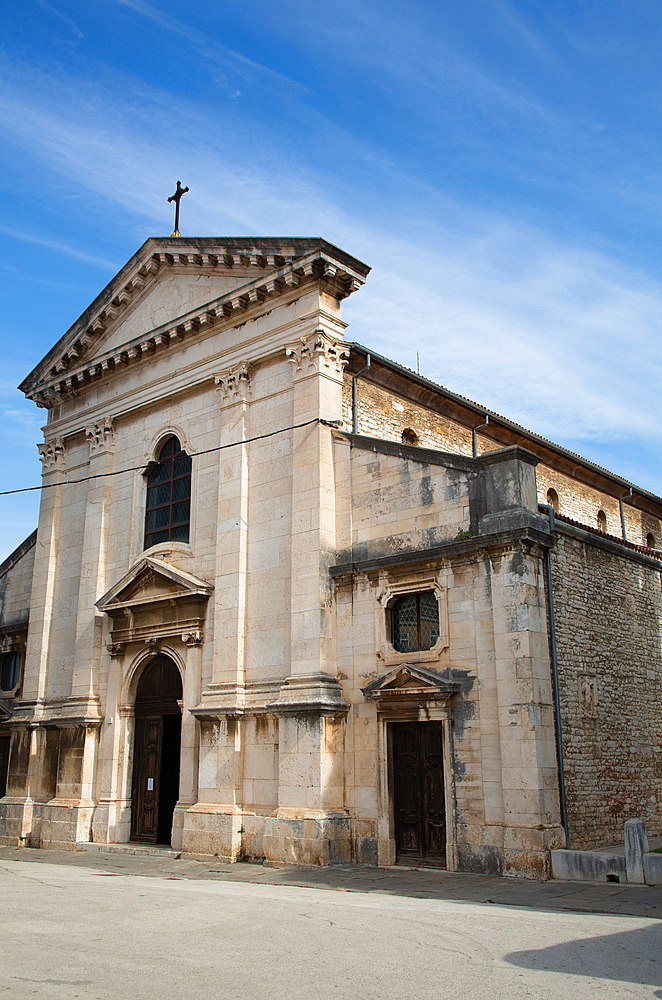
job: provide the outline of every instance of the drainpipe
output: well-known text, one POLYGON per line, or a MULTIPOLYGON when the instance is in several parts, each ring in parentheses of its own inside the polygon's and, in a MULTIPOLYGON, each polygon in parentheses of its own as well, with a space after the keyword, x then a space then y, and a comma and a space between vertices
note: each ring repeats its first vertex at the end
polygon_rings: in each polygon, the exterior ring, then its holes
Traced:
POLYGON ((353 376, 352 387, 352 430, 354 434, 358 434, 358 402, 357 381, 360 375, 371 367, 371 357, 369 353, 366 356, 366 364, 363 369, 362 369, 353 376))
MULTIPOLYGON (((553 692, 555 717, 556 743, 559 774, 559 786, 561 817, 565 833, 566 849, 570 850, 570 840, 565 782, 561 714, 555 620, 552 586, 551 557, 551 546, 545 551, 545 564, 547 588, 547 598, 550 629, 553 692)), ((550 530, 553 535, 555 528, 554 508, 550 505, 539 505, 540 509, 545 510, 549 516, 550 530)))
POLYGON ((629 493, 624 497, 619 498, 619 506, 621 522, 622 530, 622 537, 624 541, 627 541, 626 528, 624 508, 623 500, 628 497, 632 498, 632 488, 630 488, 629 493))
POLYGON ((473 456, 475 458, 479 457, 478 455, 478 451, 477 430, 483 428, 489 424, 489 416, 485 415, 484 423, 476 427, 472 428, 473 456))

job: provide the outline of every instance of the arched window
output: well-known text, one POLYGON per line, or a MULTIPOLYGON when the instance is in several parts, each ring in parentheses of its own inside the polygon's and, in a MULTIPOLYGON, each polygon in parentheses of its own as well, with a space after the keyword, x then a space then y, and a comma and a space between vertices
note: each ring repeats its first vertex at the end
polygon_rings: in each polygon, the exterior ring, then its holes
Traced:
POLYGON ((402 431, 402 435, 401 439, 403 444, 411 446, 417 446, 419 443, 419 439, 415 431, 411 428, 406 428, 402 431))
POLYGON ((607 529, 607 522, 606 513, 602 509, 597 512, 597 524, 598 528, 601 532, 606 533, 607 529))
POLYGON ((656 543, 655 536, 649 532, 646 537, 646 545, 648 548, 655 549, 656 547, 656 543))
POLYGON ((428 591, 404 596, 397 599, 391 609, 391 621, 392 643, 397 651, 407 652, 431 649, 439 638, 439 606, 434 592, 428 591))
POLYGON ((173 540, 185 542, 189 542, 191 481, 191 458, 182 450, 178 437, 172 436, 167 439, 160 449, 157 464, 152 469, 147 480, 147 495, 144 548, 148 548, 159 543, 173 540))
POLYGON ((547 502, 553 509, 555 513, 559 514, 559 499, 558 494, 556 490, 550 487, 547 492, 547 502))

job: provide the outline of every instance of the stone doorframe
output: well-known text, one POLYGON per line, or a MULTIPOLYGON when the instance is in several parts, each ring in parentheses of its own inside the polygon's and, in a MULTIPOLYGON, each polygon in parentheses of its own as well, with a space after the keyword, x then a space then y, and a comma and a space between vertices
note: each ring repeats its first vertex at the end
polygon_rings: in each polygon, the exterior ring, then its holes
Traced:
MULTIPOLYGON (((179 702, 182 713, 182 725, 184 733, 184 706, 186 698, 187 671, 187 664, 178 649, 172 643, 161 642, 140 648, 132 658, 123 652, 117 656, 118 684, 118 702, 116 713, 115 731, 112 735, 110 778, 110 787, 102 787, 93 825, 93 841, 103 843, 130 843, 134 738, 135 730, 135 700, 138 683, 144 668, 158 655, 164 656, 171 660, 180 674, 185 697, 179 702)), ((181 814, 180 828, 183 823, 183 813, 191 803, 192 793, 185 793, 195 781, 196 775, 189 773, 192 762, 187 760, 187 771, 182 782, 183 761, 180 756, 180 793, 175 815, 181 814)), ((195 728, 195 719, 190 722, 195 728)))
POLYGON ((438 721, 442 722, 443 744, 444 788, 446 815, 447 870, 457 870, 457 817, 454 775, 454 751, 452 731, 452 699, 461 691, 462 683, 452 678, 451 670, 443 674, 404 662, 388 673, 370 682, 362 691, 365 698, 376 703, 378 730, 379 814, 378 821, 378 865, 394 865, 396 858, 396 851, 391 738, 389 724, 395 722, 421 722, 438 721))

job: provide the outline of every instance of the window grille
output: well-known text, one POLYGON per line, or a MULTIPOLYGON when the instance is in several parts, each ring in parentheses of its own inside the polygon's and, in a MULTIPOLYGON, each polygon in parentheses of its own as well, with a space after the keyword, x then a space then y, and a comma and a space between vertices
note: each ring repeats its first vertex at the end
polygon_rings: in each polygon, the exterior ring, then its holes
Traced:
POLYGON ((431 649, 439 639, 439 610, 436 595, 432 591, 402 596, 396 600, 391 609, 392 641, 395 650, 402 652, 420 651, 431 649))
POLYGON ((147 480, 147 497, 144 547, 148 548, 159 543, 173 540, 188 542, 190 529, 190 508, 192 459, 181 449, 180 441, 174 435, 166 441, 160 451, 157 465, 152 469, 147 480))

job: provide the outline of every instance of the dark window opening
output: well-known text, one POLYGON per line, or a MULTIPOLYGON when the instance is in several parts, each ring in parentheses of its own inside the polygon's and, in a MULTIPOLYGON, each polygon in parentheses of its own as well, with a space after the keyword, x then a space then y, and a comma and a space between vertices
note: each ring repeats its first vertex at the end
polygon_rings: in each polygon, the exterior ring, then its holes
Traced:
POLYGON ((418 436, 413 429, 409 428, 405 428, 402 432, 401 440, 403 444, 411 446, 418 446, 419 442, 418 436))
POLYGON ((555 513, 559 514, 559 499, 558 494, 556 490, 550 487, 547 492, 547 502, 553 509, 555 513))
POLYGON ((605 512, 603 510, 599 510, 597 516, 597 522, 598 528, 601 532, 606 533, 607 529, 607 520, 605 512))
POLYGON ((0 674, 0 690, 7 692, 12 690, 18 686, 19 678, 20 657, 18 651, 11 651, 2 655, 1 659, 0 674))
POLYGON ((401 597, 396 600, 391 609, 391 621, 392 643, 397 651, 404 652, 427 650, 433 647, 439 638, 439 609, 435 593, 430 591, 401 597))
POLYGON ((148 548, 159 543, 175 540, 176 541, 189 542, 190 522, 191 472, 192 460, 181 448, 179 440, 174 436, 167 439, 159 453, 158 462, 149 475, 147 481, 147 497, 144 547, 148 548))
POLYGON ((652 533, 648 533, 646 537, 646 545, 648 548, 655 549, 656 547, 656 541, 654 536, 652 533))

